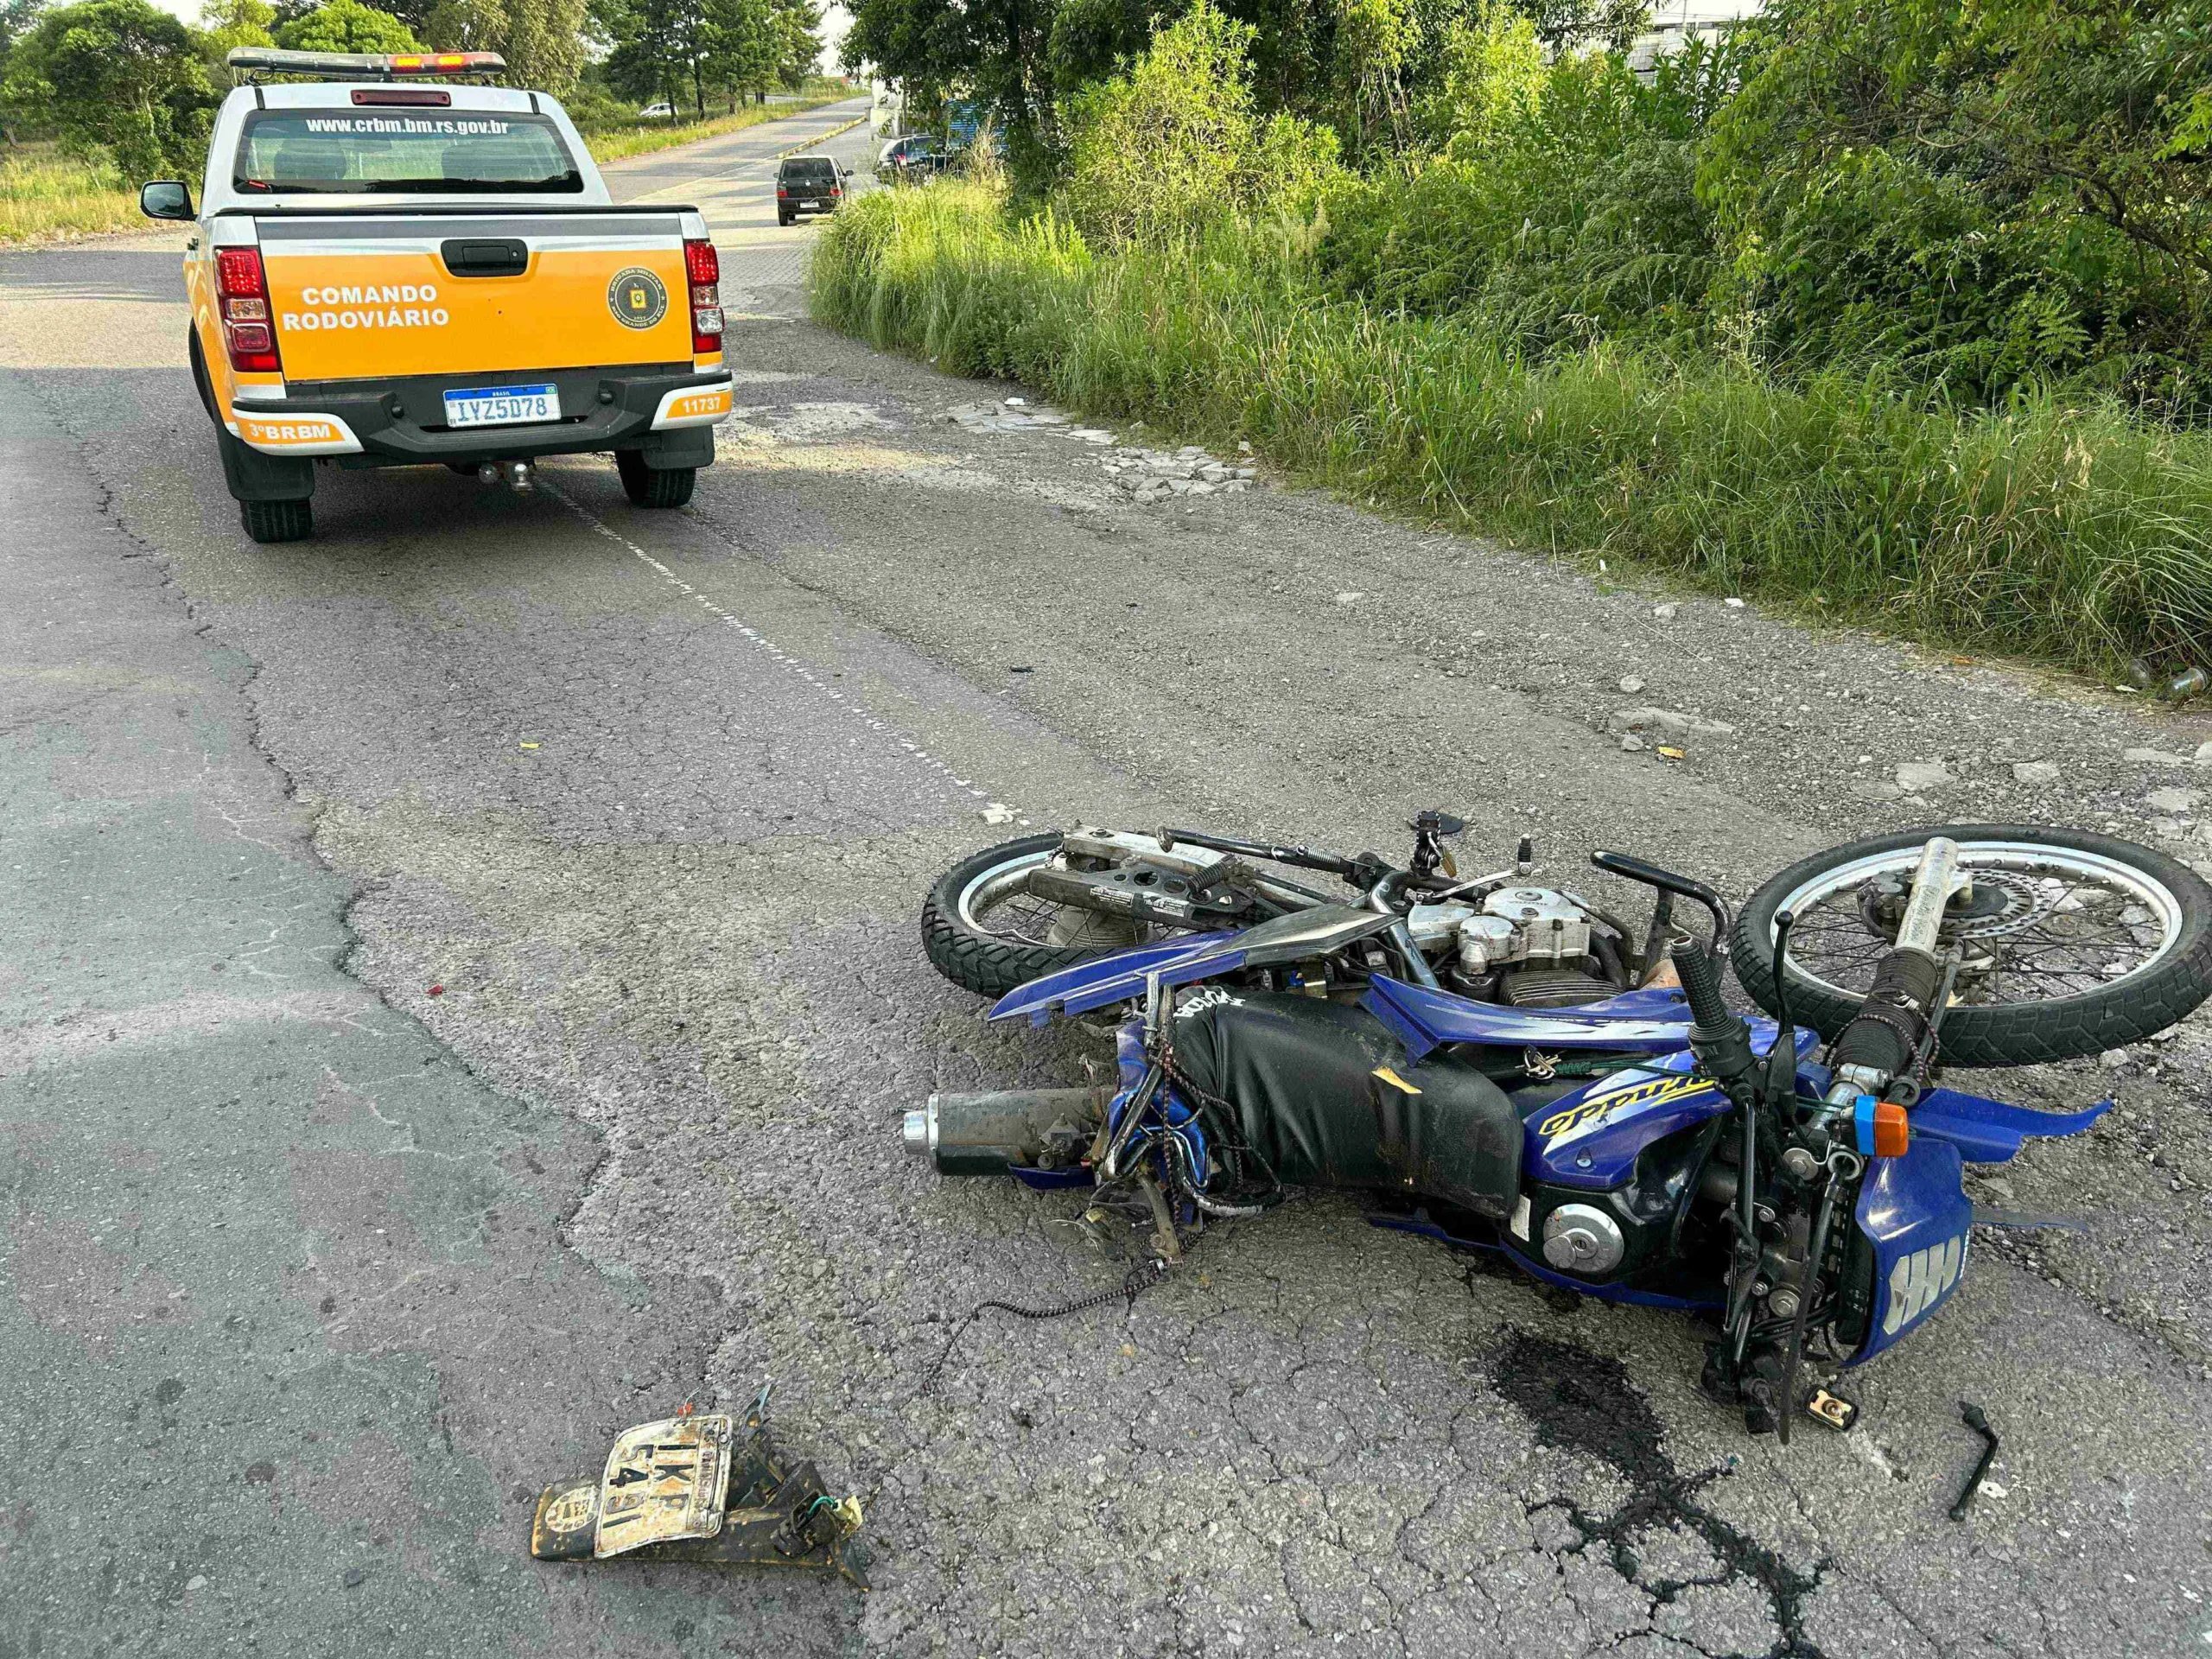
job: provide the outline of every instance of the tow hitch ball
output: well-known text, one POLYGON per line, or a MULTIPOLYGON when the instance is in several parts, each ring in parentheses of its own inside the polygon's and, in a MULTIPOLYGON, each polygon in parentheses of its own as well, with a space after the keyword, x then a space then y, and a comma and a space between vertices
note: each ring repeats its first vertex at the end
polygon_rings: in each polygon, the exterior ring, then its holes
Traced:
POLYGON ((479 482, 488 486, 505 480, 518 493, 529 493, 534 486, 534 476, 531 462, 525 460, 514 460, 505 462, 486 461, 480 464, 476 474, 479 482))

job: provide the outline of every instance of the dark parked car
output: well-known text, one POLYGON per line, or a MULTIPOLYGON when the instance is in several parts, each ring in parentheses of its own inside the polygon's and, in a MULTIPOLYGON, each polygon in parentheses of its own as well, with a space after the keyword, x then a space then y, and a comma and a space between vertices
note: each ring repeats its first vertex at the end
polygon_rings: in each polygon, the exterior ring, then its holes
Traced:
POLYGON ((842 203, 847 193, 849 175, 831 157, 822 156, 798 156, 784 159, 779 168, 776 193, 779 225, 788 226, 803 214, 833 213, 842 203))
POLYGON ((877 175, 881 181, 893 185, 925 182, 946 169, 952 158, 942 143, 931 134, 909 135, 885 146, 878 162, 877 175))

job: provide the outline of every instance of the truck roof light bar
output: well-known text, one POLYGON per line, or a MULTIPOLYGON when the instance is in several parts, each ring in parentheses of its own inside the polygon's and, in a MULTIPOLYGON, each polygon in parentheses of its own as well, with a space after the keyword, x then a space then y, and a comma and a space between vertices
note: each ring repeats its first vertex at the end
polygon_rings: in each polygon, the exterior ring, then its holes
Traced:
POLYGON ((506 67, 501 54, 487 52, 399 54, 353 54, 296 51, 242 47, 230 50, 226 62, 235 76, 250 81, 262 76, 280 75, 341 80, 391 80, 430 78, 486 78, 503 73, 506 67))

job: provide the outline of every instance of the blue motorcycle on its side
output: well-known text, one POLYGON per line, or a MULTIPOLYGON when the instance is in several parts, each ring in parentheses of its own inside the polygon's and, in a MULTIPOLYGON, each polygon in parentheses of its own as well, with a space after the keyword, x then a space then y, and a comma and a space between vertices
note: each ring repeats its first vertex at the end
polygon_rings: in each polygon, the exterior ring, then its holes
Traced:
POLYGON ((1738 916, 1710 887, 1623 854, 1593 854, 1597 868, 1655 893, 1641 932, 1576 893, 1535 885, 1526 841, 1512 868, 1463 880, 1448 845, 1466 826, 1433 810, 1417 816, 1408 866, 1185 831, 1074 830, 993 847, 949 871, 924 907, 923 938, 933 962, 958 984, 999 998, 992 1019, 1102 1016, 1117 1022, 1118 1078, 1109 1086, 935 1096, 905 1121, 905 1144, 947 1174, 1010 1173, 1032 1187, 1086 1187, 1151 1219, 1154 1255, 1169 1264, 1208 1220, 1257 1216, 1301 1185, 1364 1194, 1374 1222, 1501 1254, 1544 1284, 1610 1300, 1678 1309, 1711 1319, 1704 1389, 1783 1439, 1800 1411, 1847 1427, 1849 1402, 1808 1379, 1866 1363, 1921 1326, 1962 1278, 1977 1212, 1962 1189, 1963 1165, 2007 1161, 2029 1137, 2080 1134, 2112 1104, 2044 1114, 1937 1085, 1937 1066, 2023 1065, 2090 1054, 2144 1039, 2182 1019, 2212 991, 2212 889, 2188 868, 2148 849, 2097 835, 2018 825, 1955 826, 1870 838, 1803 859, 1764 885, 1738 916), (1745 1018, 1723 995, 1729 966, 1766 1018, 1745 1018), (1707 912, 1707 938, 1675 925, 1677 899, 1707 912), (1287 870, 1334 878, 1340 895, 1307 886, 1287 870))

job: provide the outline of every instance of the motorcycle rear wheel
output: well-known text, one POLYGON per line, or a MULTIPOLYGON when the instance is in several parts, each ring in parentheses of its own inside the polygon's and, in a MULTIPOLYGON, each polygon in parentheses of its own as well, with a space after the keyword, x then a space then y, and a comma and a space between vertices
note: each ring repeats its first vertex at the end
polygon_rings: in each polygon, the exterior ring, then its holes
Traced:
POLYGON ((1138 942, 1135 925, 1038 899, 1020 890, 1020 880, 1029 869, 1049 862, 1060 851, 1061 836, 1052 833, 1026 837, 983 849, 952 867, 938 880, 922 907, 921 929, 924 947, 931 963, 950 981, 979 995, 998 997, 1033 979, 1138 942))
POLYGON ((1939 835, 1960 843, 1963 864, 1978 874, 1979 912, 1947 920, 1944 938, 1983 967, 1961 975, 1940 1032, 1941 1059, 1963 1067, 2037 1064, 2087 1056, 2141 1040, 2177 1022, 2212 993, 2212 888, 2184 865, 2148 849, 2107 836, 2031 825, 1987 824, 1930 828, 1855 841, 1802 859, 1767 880, 1744 906, 1732 935, 1737 976, 1761 1009, 1778 1012, 1774 918, 1786 907, 1796 917, 1786 971, 1794 1020, 1832 1040, 1859 1010, 1875 963, 1895 938, 1893 924, 1885 935, 1869 884, 1910 875, 1922 845, 1939 835))

